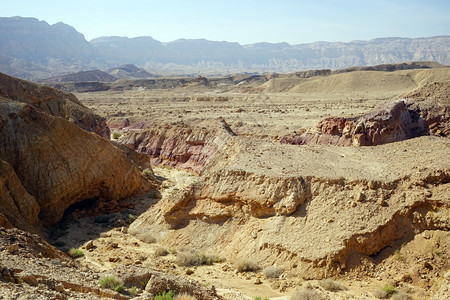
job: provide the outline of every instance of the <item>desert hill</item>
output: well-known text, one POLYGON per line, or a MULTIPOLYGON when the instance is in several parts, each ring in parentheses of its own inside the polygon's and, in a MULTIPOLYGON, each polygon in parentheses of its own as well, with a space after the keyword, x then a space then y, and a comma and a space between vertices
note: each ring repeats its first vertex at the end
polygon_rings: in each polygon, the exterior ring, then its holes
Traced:
POLYGON ((396 37, 375 39, 367 41, 335 42, 336 43, 321 42, 293 45, 286 43, 273 44, 264 42, 248 45, 223 41, 211 41, 203 39, 181 39, 165 43, 156 40, 148 36, 132 38, 111 36, 95 38, 89 42, 84 39, 83 35, 70 26, 62 23, 51 25, 33 18, 12 17, 14 18, 0 18, 0 71, 11 75, 33 80, 37 80, 65 74, 96 69, 104 70, 125 64, 133 64, 145 69, 152 74, 165 75, 202 75, 215 76, 237 73, 286 73, 304 70, 319 69, 343 69, 348 67, 398 63, 409 61, 432 61, 446 65, 450 65, 449 48, 450 38, 446 36, 415 38, 404 38, 396 37))
POLYGON ((83 71, 75 73, 52 77, 43 80, 40 82, 98 82, 112 82, 118 79, 118 78, 105 72, 98 70, 93 70, 89 71, 83 71))

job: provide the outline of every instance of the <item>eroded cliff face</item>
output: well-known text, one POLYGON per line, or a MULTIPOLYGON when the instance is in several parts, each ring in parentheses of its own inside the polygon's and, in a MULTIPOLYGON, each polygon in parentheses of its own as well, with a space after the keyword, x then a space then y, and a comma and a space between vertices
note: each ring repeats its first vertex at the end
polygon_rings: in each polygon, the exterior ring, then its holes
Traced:
MULTIPOLYGON (((142 191, 154 188, 151 182, 141 176, 141 168, 128 157, 127 153, 114 146, 107 140, 88 132, 61 118, 52 116, 31 105, 0 98, 0 157, 13 168, 22 185, 31 196, 27 198, 20 197, 17 201, 26 201, 16 206, 20 209, 35 198, 40 210, 39 218, 44 225, 52 225, 60 220, 65 210, 70 206, 83 200, 101 198, 109 200, 118 200, 142 191)), ((35 206, 29 206, 33 213, 22 214, 27 222, 31 223, 35 222, 35 206)))
POLYGON ((234 134, 227 123, 223 119, 219 119, 214 124, 202 124, 195 126, 188 125, 181 122, 173 124, 164 124, 140 131, 125 134, 119 139, 119 143, 126 146, 135 151, 149 155, 153 165, 162 165, 171 166, 192 171, 200 174, 210 159, 234 134))
POLYGON ((73 94, 64 92, 50 87, 36 84, 22 80, 0 73, 0 96, 9 99, 30 104, 51 115, 61 117, 71 122, 88 131, 93 132, 107 139, 110 139, 110 130, 106 124, 106 119, 95 114, 90 110, 81 104, 73 94))
POLYGON ((298 147, 265 143, 261 146, 235 137, 229 141, 226 147, 212 159, 197 182, 174 195, 161 201, 140 217, 130 227, 131 232, 149 231, 158 236, 163 243, 176 246, 188 244, 192 247, 213 251, 231 260, 241 257, 251 257, 263 267, 278 264, 309 277, 329 276, 345 269, 360 267, 363 260, 377 254, 386 247, 409 240, 416 234, 424 230, 448 230, 450 226, 448 215, 450 208, 448 193, 450 189, 450 162, 447 154, 450 147, 450 142, 445 139, 425 137, 373 148, 334 147, 312 146, 298 147), (414 153, 407 153, 414 146, 414 153))

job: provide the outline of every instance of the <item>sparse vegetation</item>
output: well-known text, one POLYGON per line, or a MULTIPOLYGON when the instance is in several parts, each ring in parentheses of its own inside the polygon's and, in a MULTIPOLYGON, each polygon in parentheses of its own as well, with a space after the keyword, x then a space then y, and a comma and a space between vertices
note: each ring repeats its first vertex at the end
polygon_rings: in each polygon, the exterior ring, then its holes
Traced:
POLYGON ((123 282, 112 275, 107 275, 100 280, 100 286, 104 288, 110 289, 120 293, 121 293, 126 290, 125 289, 123 285, 123 282))
POLYGON ((138 256, 138 260, 142 262, 143 261, 145 261, 148 257, 145 255, 141 254, 138 256))
POLYGON ((263 272, 267 278, 278 278, 284 271, 284 269, 280 267, 276 266, 271 266, 266 268, 265 268, 263 272))
POLYGON ((403 256, 400 251, 401 250, 397 249, 395 251, 394 249, 393 256, 394 254, 394 259, 398 261, 402 261, 403 260, 403 256))
POLYGON ((75 248, 71 248, 70 250, 69 248, 68 255, 70 256, 75 259, 75 258, 79 258, 84 256, 84 254, 82 250, 75 248))
POLYGON ((153 171, 151 169, 148 168, 144 169, 141 173, 141 175, 145 177, 149 176, 153 176, 153 171))
POLYGON ((310 289, 301 289, 303 290, 299 290, 296 292, 294 294, 291 298, 291 300, 321 300, 323 299, 322 295, 318 291, 310 289))
POLYGON ((320 281, 319 285, 323 288, 328 291, 337 291, 346 290, 347 288, 341 283, 330 278, 320 281))
POLYGON ((137 238, 143 242, 150 244, 151 244, 156 242, 156 238, 149 232, 145 232, 140 234, 139 235, 138 233, 137 238))
POLYGON ((237 272, 255 272, 259 270, 260 268, 256 263, 248 259, 240 259, 242 260, 238 260, 235 264, 235 268, 239 271, 237 272))
POLYGON ((117 139, 121 137, 122 135, 122 134, 118 132, 114 132, 112 135, 113 140, 114 139, 117 139))
POLYGON ((127 294, 134 296, 138 294, 138 291, 136 286, 134 286, 126 290, 127 294))
POLYGON ((195 297, 185 293, 181 293, 183 294, 176 295, 174 299, 175 300, 197 300, 197 298, 195 298, 195 297))
POLYGON ((157 247, 159 248, 155 249, 155 253, 154 251, 155 256, 165 256, 169 254, 169 252, 166 248, 162 247, 157 247))
POLYGON ((155 300, 173 300, 175 296, 174 292, 170 290, 168 291, 162 292, 162 293, 155 296, 154 299, 155 300))
POLYGON ((378 298, 379 299, 386 299, 390 297, 395 293, 397 292, 394 286, 390 285, 385 285, 384 287, 378 288, 374 291, 374 297, 378 298))
POLYGON ((392 299, 397 300, 410 300, 413 298, 405 292, 404 291, 400 291, 396 293, 392 296, 392 299))
POLYGON ((170 248, 169 249, 170 254, 175 255, 177 254, 177 252, 176 248, 172 247, 170 248))
POLYGON ((193 250, 189 250, 191 251, 182 251, 177 254, 175 261, 176 264, 181 266, 210 265, 223 260, 214 255, 206 254, 193 250))

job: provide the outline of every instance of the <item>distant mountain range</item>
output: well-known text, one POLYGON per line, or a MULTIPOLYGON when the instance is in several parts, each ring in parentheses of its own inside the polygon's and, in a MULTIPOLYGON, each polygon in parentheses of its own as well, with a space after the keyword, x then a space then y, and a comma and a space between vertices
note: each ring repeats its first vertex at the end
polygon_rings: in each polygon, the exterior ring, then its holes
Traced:
POLYGON ((234 73, 292 72, 313 69, 338 69, 354 66, 364 66, 413 61, 434 61, 450 66, 450 36, 444 36, 420 38, 399 38, 395 37, 374 39, 368 41, 336 42, 317 42, 305 44, 291 45, 287 43, 259 43, 246 45, 230 42, 220 42, 201 39, 181 39, 171 42, 163 43, 150 37, 127 38, 123 37, 100 37, 89 42, 74 28, 63 23, 50 24, 33 18, 11 17, 13 18, 0 18, 0 71, 17 77, 34 80, 94 69, 100 69, 118 78, 126 77, 128 73, 141 72, 136 78, 159 75, 220 75, 234 73), (133 64, 145 69, 138 71, 126 71, 116 70, 116 75, 110 73, 112 69, 125 64, 133 64))

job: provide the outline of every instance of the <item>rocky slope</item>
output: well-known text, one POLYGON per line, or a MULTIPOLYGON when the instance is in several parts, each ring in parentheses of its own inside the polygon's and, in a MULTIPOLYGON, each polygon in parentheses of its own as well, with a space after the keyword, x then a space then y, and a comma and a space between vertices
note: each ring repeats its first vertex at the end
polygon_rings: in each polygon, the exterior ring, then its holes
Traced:
POLYGON ((51 115, 63 118, 77 125, 83 129, 93 132, 109 140, 110 131, 106 124, 105 118, 98 116, 79 102, 77 98, 72 94, 68 93, 49 87, 32 83, 22 80, 0 73, 0 96, 5 98, 30 104, 51 115))
POLYGON ((202 299, 213 300, 220 300, 213 288, 205 287, 194 281, 185 279, 181 277, 160 272, 156 270, 137 266, 117 267, 107 272, 83 266, 49 244, 38 236, 16 229, 1 229, 0 230, 0 294, 8 299, 22 299, 33 295, 37 299, 144 299, 153 299, 154 296, 170 289, 177 293, 188 293, 202 299), (109 289, 100 287, 100 280, 108 275, 113 275, 124 284, 123 291, 119 293, 109 289), (132 287, 136 288, 136 293, 129 292, 132 287))

